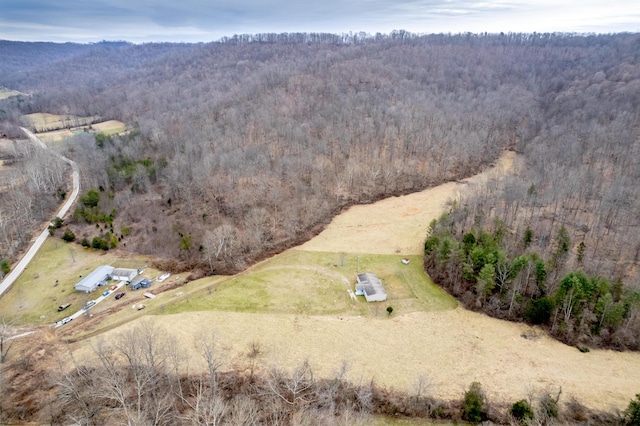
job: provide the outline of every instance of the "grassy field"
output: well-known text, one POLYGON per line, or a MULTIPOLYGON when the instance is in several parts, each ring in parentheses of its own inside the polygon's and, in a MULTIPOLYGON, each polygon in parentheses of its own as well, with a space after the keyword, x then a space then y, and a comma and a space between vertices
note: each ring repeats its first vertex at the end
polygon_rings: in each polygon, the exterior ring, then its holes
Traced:
POLYGON ((74 287, 77 282, 100 265, 108 264, 119 267, 141 267, 147 260, 143 257, 133 258, 112 252, 104 252, 84 248, 76 244, 66 243, 56 238, 49 238, 31 263, 9 291, 0 298, 0 312, 10 312, 14 321, 19 325, 33 324, 38 325, 53 323, 80 309, 85 302, 99 296, 98 292, 88 294, 75 291, 74 287), (71 307, 62 312, 57 312, 57 307, 64 303, 72 303, 71 307))
MULTIPOLYGON (((255 313, 321 315, 374 316, 384 312, 387 306, 392 306, 396 312, 404 313, 453 309, 458 305, 456 301, 432 283, 423 271, 420 256, 410 256, 410 265, 402 264, 398 255, 370 255, 290 250, 233 277, 209 277, 183 285, 185 276, 173 275, 163 286, 178 286, 153 300, 144 299, 141 292, 127 291, 127 295, 119 301, 105 301, 90 311, 98 319, 85 322, 90 330, 74 327, 75 338, 123 323, 146 313, 164 314, 212 310, 255 313), (382 280, 389 297, 386 304, 367 304, 362 295, 352 300, 347 290, 353 290, 357 271, 374 271, 382 280), (147 307, 144 312, 118 308, 143 302, 147 307)), ((98 292, 91 294, 76 292, 73 286, 84 276, 100 265, 107 264, 120 267, 140 267, 146 263, 145 257, 132 257, 88 249, 53 238, 47 241, 32 263, 8 293, 0 299, 0 312, 14 312, 15 319, 19 325, 53 323, 80 308, 85 302, 98 296, 98 292), (72 307, 63 312, 57 312, 57 307, 64 303, 72 303, 72 307)), ((148 268, 143 273, 152 280, 163 272, 148 268)), ((159 294, 162 286, 154 282, 151 291, 159 294)), ((80 326, 81 321, 75 321, 74 325, 80 326)))
POLYGON ((34 113, 23 116, 24 120, 35 129, 38 136, 44 143, 54 143, 59 142, 76 134, 85 132, 89 132, 94 134, 101 133, 106 135, 121 134, 126 132, 126 125, 118 120, 111 120, 100 122, 96 122, 99 118, 98 116, 82 117, 71 115, 61 115, 45 113, 34 113))
MULTIPOLYGON (((93 134, 101 133, 106 135, 121 134, 126 133, 126 125, 119 121, 113 120, 103 122, 95 123, 91 125, 84 125, 76 127, 40 132, 36 134, 44 143, 56 143, 80 133, 89 132, 93 134)), ((65 122, 63 121, 57 121, 58 124, 65 122)))
POLYGON ((14 96, 24 95, 23 93, 10 89, 4 87, 0 87, 0 99, 5 99, 14 96))
POLYGON ((164 313, 216 310, 225 311, 317 315, 368 315, 380 309, 381 303, 368 304, 361 295, 355 301, 351 299, 347 290, 353 290, 356 272, 374 271, 384 283, 388 296, 388 303, 383 306, 383 311, 388 304, 405 313, 419 311, 434 311, 456 308, 457 302, 431 282, 422 269, 420 257, 415 256, 409 265, 402 264, 398 255, 373 255, 337 254, 290 250, 254 267, 246 272, 194 293, 189 300, 182 300, 166 306, 164 313))
POLYGON ((22 117, 38 132, 42 132, 86 126, 97 120, 98 116, 84 117, 80 117, 72 115, 61 115, 45 113, 34 113, 32 114, 28 114, 22 117))

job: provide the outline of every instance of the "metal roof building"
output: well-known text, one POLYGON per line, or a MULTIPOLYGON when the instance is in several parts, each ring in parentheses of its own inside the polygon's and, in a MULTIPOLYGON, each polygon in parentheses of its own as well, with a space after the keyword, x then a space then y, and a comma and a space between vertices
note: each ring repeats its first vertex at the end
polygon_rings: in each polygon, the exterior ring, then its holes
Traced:
POLYGON ((387 295, 381 282, 375 274, 368 273, 357 274, 357 282, 355 288, 355 295, 364 295, 367 302, 382 301, 386 300, 387 295))
POLYGON ((111 275, 112 279, 121 281, 123 280, 130 281, 134 279, 137 275, 138 273, 137 269, 119 268, 117 268, 112 271, 111 275))
POLYGON ((106 281, 110 279, 110 275, 114 269, 112 266, 104 265, 97 268, 84 278, 75 285, 75 289, 78 291, 82 291, 88 293, 94 291, 97 287, 101 285, 106 284, 106 281))

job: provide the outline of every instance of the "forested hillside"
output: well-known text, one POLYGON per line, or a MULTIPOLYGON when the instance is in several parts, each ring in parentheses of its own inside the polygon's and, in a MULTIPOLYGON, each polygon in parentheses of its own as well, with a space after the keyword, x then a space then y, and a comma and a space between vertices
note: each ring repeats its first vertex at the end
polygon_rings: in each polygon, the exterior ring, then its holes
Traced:
POLYGON ((468 193, 452 207, 450 215, 433 224, 431 235, 426 245, 426 266, 433 277, 468 306, 502 318, 521 319, 547 326, 552 334, 570 344, 584 344, 640 349, 640 292, 638 277, 640 254, 640 204, 637 187, 640 177, 640 67, 638 50, 620 38, 616 44, 605 48, 565 50, 567 67, 561 67, 538 89, 540 120, 533 137, 520 139, 518 144, 521 160, 514 173, 473 193, 468 193))
MULTIPOLYGON (((523 169, 494 191, 465 202, 471 214, 457 222, 461 229, 493 223, 489 216, 495 213, 505 222, 506 241, 530 225, 536 244, 545 247, 563 222, 575 243, 580 232, 588 234, 583 261, 596 268, 623 260, 622 278, 631 285, 637 255, 622 238, 638 231, 633 192, 634 144, 637 138, 638 36, 631 34, 588 36, 557 34, 441 35, 419 36, 396 32, 374 37, 306 34, 239 36, 208 44, 155 44, 97 43, 54 58, 45 48, 29 50, 44 57, 41 68, 33 58, 27 73, 16 68, 11 60, 0 63, 0 84, 32 95, 2 102, 5 119, 16 121, 17 112, 49 112, 118 119, 130 125, 130 132, 120 137, 80 135, 66 143, 65 153, 81 165, 84 199, 69 225, 79 241, 140 252, 177 260, 210 273, 234 271, 272 251, 303 240, 344 206, 417 190, 438 183, 471 175, 495 160, 503 149, 516 149, 525 158, 523 169), (586 219, 578 213, 585 210, 595 214, 586 219)), ((16 234, 16 222, 2 221, 6 238, 16 234)), ((25 50, 3 41, 3 52, 25 55, 25 50)))

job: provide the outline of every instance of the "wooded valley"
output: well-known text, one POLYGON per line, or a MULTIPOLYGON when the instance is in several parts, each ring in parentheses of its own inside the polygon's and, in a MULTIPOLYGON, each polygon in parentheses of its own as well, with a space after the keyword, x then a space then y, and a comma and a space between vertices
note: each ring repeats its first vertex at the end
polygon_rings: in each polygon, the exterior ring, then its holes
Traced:
MULTIPOLYGON (((70 241, 101 250, 116 249, 160 257, 163 270, 192 271, 190 278, 236 272, 267 256, 308 239, 342 209, 473 175, 494 162, 505 149, 518 152, 513 172, 463 193, 440 220, 425 225, 425 268, 432 278, 469 308, 502 318, 542 325, 554 336, 587 352, 593 346, 640 350, 640 207, 637 184, 640 180, 640 34, 445 34, 421 36, 399 31, 387 35, 265 34, 236 36, 205 44, 140 44, 109 42, 84 45, 0 41, 0 85, 27 94, 0 99, 0 277, 71 189, 66 164, 49 151, 57 150, 77 162, 81 169, 82 193, 74 214, 51 229, 70 241), (128 125, 127 133, 81 133, 46 150, 22 141, 23 115, 38 112, 84 117, 120 120, 128 125)), ((16 359, 9 379, 11 402, 0 406, 0 417, 18 421, 103 423, 110 416, 120 422, 166 424, 369 424, 372 413, 508 423, 535 418, 541 425, 566 420, 619 425, 639 414, 638 395, 625 414, 591 413, 574 400, 558 411, 560 392, 539 394, 505 407, 489 406, 479 383, 471 383, 462 401, 441 401, 428 395, 426 382, 418 381, 412 395, 380 389, 372 382, 351 384, 340 369, 332 379, 317 379, 308 363, 289 371, 273 368, 257 371, 260 346, 249 348, 237 371, 221 372, 222 355, 215 343, 202 335, 197 344, 208 370, 191 376, 170 336, 148 324, 95 348, 92 360, 53 373, 36 360, 45 343, 38 340, 30 355, 16 359)), ((68 349, 49 342, 49 354, 62 355, 68 349)))
MULTIPOLYGON (((605 311, 590 308, 601 330, 609 322, 638 327, 637 305, 622 302, 626 289, 637 289, 640 236, 637 184, 640 172, 638 147, 640 70, 637 34, 597 35, 553 34, 447 34, 419 36, 400 31, 388 35, 270 34, 238 36, 207 44, 133 44, 104 42, 90 45, 0 42, 0 84, 30 95, 0 100, 2 134, 18 139, 21 114, 44 112, 121 120, 131 127, 125 135, 79 134, 58 148, 82 167, 82 198, 66 228, 84 245, 105 249, 116 248, 167 258, 166 267, 197 270, 192 276, 235 272, 269 254, 305 240, 343 208, 469 176, 493 162, 505 148, 520 153, 515 173, 459 200, 443 223, 452 236, 437 241, 462 241, 464 235, 500 234, 495 243, 507 256, 469 262, 462 251, 458 263, 426 261, 435 281, 465 277, 466 287, 458 292, 469 305, 521 319, 528 301, 554 292, 568 272, 577 269, 612 282, 605 311), (535 288, 517 278, 510 261, 525 255, 528 267, 542 261, 546 276, 535 288), (616 306, 619 320, 606 316, 616 306), (483 269, 489 287, 477 278, 483 269)), ((38 149, 16 144, 4 154, 17 168, 0 200, 0 257, 13 260, 35 228, 67 192, 63 163, 38 149)))

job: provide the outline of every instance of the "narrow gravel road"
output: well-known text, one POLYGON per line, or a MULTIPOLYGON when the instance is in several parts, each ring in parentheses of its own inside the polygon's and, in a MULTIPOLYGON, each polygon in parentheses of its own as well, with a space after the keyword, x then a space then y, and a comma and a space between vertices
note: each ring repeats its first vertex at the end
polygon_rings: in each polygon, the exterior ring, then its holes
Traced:
MULTIPOLYGON (((34 256, 44 243, 49 235, 48 224, 46 228, 40 233, 24 256, 12 270, 0 283, 0 298, 6 292, 22 273, 34 256)), ((56 153, 62 160, 70 164, 72 168, 73 189, 71 195, 56 214, 55 217, 63 218, 70 209, 77 199, 79 192, 80 183, 79 176, 79 170, 75 162, 61 155, 56 153)), ((27 129, 22 127, 23 131, 31 141, 47 150, 47 147, 38 137, 27 129)))

